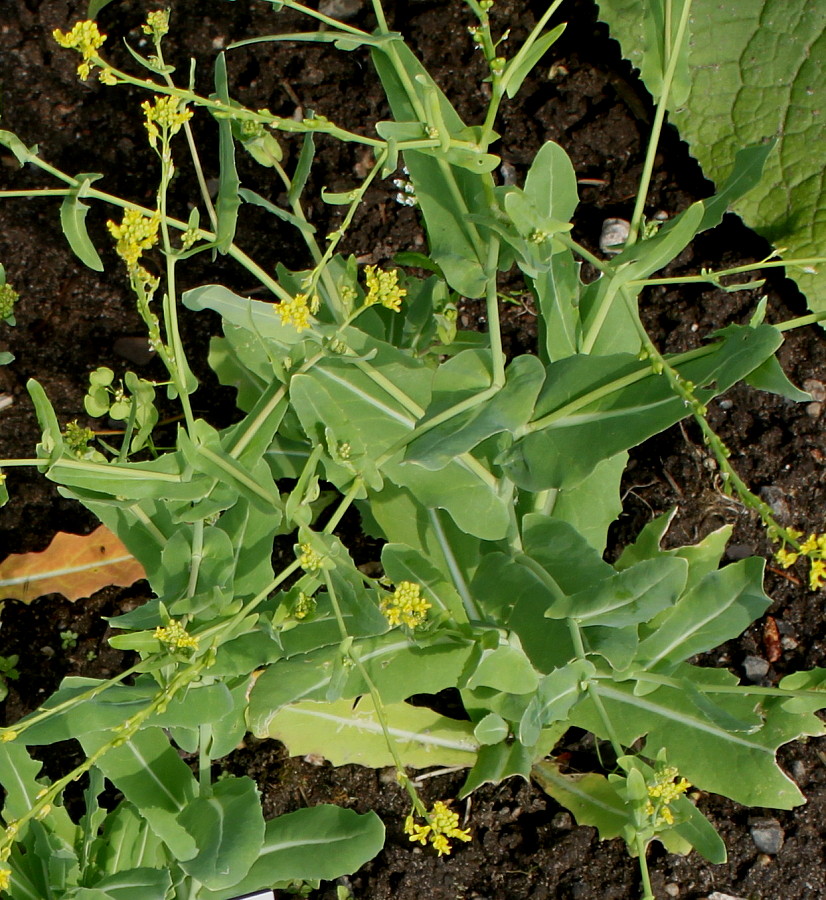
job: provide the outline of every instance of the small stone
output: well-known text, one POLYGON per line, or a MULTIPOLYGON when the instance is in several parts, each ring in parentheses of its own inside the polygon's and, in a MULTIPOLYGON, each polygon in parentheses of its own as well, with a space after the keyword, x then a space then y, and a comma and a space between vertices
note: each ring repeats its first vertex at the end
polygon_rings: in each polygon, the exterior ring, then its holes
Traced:
POLYGON ((755 846, 763 853, 775 856, 782 849, 784 842, 784 833, 780 824, 775 818, 759 818, 749 819, 750 833, 755 846))
POLYGON ((680 894, 680 888, 678 884, 674 883, 667 883, 664 888, 666 895, 670 897, 678 897, 680 894))
POLYGON ((572 829, 573 821, 571 816, 568 812, 562 811, 553 816, 551 823, 551 827, 560 831, 566 831, 572 829))
POLYGON ((508 162, 503 161, 500 167, 500 174, 504 185, 515 185, 517 182, 517 172, 514 166, 508 162))
POLYGON ((813 402, 806 405, 806 412, 808 416, 814 419, 819 418, 822 412, 823 408, 823 403, 819 402, 813 402))
POLYGON ((734 404, 731 400, 727 399, 719 400, 719 408, 722 410, 727 411, 733 408, 734 404))
POLYGON ((603 253, 610 255, 614 255, 620 252, 628 238, 630 231, 630 223, 626 220, 618 218, 609 218, 604 221, 599 242, 599 246, 603 253))
POLYGON ((737 896, 732 895, 725 893, 715 891, 715 892, 709 894, 706 900, 744 900, 744 898, 737 896))
POLYGON ((785 493, 779 487, 772 485, 762 487, 759 493, 761 499, 769 505, 775 517, 779 520, 781 524, 789 521, 791 517, 790 511, 785 493))
POLYGON ((826 385, 821 381, 814 379, 806 379, 803 383, 803 390, 811 394, 813 401, 822 402, 826 401, 826 385))
POLYGON ((760 681, 767 675, 770 665, 768 661, 758 656, 748 655, 743 662, 743 669, 748 680, 755 684, 760 681))
POLYGON ((755 555, 755 549, 753 545, 749 544, 733 544, 728 546, 725 552, 725 555, 728 560, 735 561, 745 559, 755 555))
POLYGON ((319 12, 327 16, 340 20, 346 20, 356 15, 361 7, 361 0, 323 0, 319 5, 319 12))

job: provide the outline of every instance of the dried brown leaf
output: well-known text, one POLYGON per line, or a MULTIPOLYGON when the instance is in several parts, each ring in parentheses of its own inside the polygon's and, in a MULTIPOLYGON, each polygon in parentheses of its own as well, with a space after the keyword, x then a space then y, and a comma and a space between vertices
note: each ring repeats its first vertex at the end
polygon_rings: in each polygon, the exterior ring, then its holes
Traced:
POLYGON ((143 567, 127 550, 121 541, 103 525, 87 536, 59 532, 43 552, 9 555, 0 565, 0 600, 17 599, 27 603, 45 594, 60 593, 71 601, 90 596, 99 589, 109 585, 128 586, 145 576, 143 567))

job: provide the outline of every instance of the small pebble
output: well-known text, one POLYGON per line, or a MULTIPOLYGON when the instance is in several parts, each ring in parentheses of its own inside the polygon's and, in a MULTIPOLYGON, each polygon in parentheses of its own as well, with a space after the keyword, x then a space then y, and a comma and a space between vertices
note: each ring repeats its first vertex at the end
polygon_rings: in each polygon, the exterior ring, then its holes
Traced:
POLYGON ((744 900, 744 898, 732 895, 725 893, 715 891, 715 892, 709 894, 706 900, 744 900))
POLYGON ((664 888, 666 895, 670 897, 678 897, 680 894, 680 888, 678 884, 674 883, 667 883, 664 888))
POLYGON ((609 218, 604 221, 600 238, 599 245, 602 252, 611 255, 615 255, 621 251, 630 233, 630 223, 626 220, 618 218, 609 218))
POLYGON ((517 181, 517 173, 515 167, 511 164, 505 161, 503 161, 500 167, 500 173, 504 185, 515 185, 517 181))
MULTIPOLYGON (((719 401, 719 408, 722 410, 727 411, 734 407, 733 401, 726 399, 722 399, 724 400, 719 401)), ((693 331, 693 325, 692 328, 693 331)))
POLYGON ((784 833, 780 823, 775 819, 764 817, 749 819, 750 833, 755 846, 763 853, 775 856, 782 849, 784 842, 784 833))
POLYGON ((814 379, 806 379, 803 383, 803 390, 811 394, 812 400, 821 403, 826 401, 826 385, 821 381, 814 379))
POLYGON ((772 485, 762 487, 759 493, 760 497, 769 505, 776 518, 782 523, 789 521, 791 517, 789 506, 784 492, 779 487, 772 485))
POLYGON ((768 661, 758 656, 748 655, 743 662, 743 669, 748 680, 754 683, 758 682, 766 676, 769 670, 770 665, 768 661))
POLYGON ((814 419, 818 418, 821 414, 823 409, 823 403, 819 402, 814 402, 807 404, 806 411, 807 415, 814 419))
POLYGON ((568 830, 572 829, 573 821, 571 816, 568 812, 562 811, 556 814, 555 814, 551 821, 552 828, 562 831, 563 830, 568 830))
POLYGON ((341 20, 346 20, 353 17, 358 12, 361 5, 361 0, 323 0, 319 5, 319 12, 329 17, 341 20))
POLYGON ((741 560, 753 556, 756 552, 754 546, 749 544, 733 544, 728 546, 725 552, 726 558, 733 561, 741 560))

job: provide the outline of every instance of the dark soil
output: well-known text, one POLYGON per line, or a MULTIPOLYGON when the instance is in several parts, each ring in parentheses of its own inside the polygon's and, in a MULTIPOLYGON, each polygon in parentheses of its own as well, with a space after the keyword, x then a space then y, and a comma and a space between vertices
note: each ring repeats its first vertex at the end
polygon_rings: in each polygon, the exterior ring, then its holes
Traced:
MULTIPOLYGON (((286 759, 279 744, 251 740, 223 763, 228 771, 253 775, 261 789, 268 816, 321 801, 377 811, 387 823, 387 849, 348 881, 356 897, 369 900, 562 898, 628 900, 639 896, 638 869, 620 841, 600 845, 593 829, 580 826, 535 786, 515 781, 478 791, 462 810, 475 839, 443 859, 408 843, 402 831, 406 800, 385 772, 286 759)), ((123 372, 122 339, 141 334, 141 325, 103 227, 108 211, 90 213, 92 235, 104 258, 106 274, 91 272, 74 258, 61 236, 56 200, 9 200, 0 204, 0 259, 21 296, 15 329, 3 328, 0 343, 18 358, 0 371, 0 388, 14 403, 0 412, 0 457, 31 457, 39 435, 24 383, 33 376, 44 386, 62 422, 80 418, 89 371, 102 364, 123 372)), ((582 183, 575 235, 594 248, 606 216, 629 217, 651 115, 651 101, 597 21, 592 2, 582 0, 562 9, 570 28, 498 123, 503 158, 521 178, 542 141, 554 138, 569 152, 582 183)), ((0 15, 2 126, 41 148, 41 155, 66 172, 104 172, 103 189, 151 203, 155 165, 144 143, 138 92, 77 83, 74 56, 55 47, 50 32, 85 17, 86 0, 3 0, 0 15)), ((795 811, 749 810, 713 796, 698 801, 726 839, 730 862, 717 866, 651 849, 652 874, 657 897, 704 898, 714 890, 740 897, 797 900, 826 897, 826 742, 815 740, 783 748, 779 759, 810 801, 795 811), (749 820, 758 815, 777 819, 786 839, 777 856, 761 855, 750 835, 749 820)), ((774 503, 780 517, 804 531, 822 530, 826 495, 822 476, 826 449, 821 411, 738 386, 713 406, 711 416, 744 479, 774 503)), ((758 520, 719 490, 710 461, 693 427, 676 427, 635 450, 624 484, 624 511, 612 534, 612 555, 656 514, 679 507, 669 538, 675 544, 695 541, 726 522, 736 527, 728 556, 771 553, 758 520)), ((4 605, 0 651, 20 655, 21 679, 11 684, 4 718, 9 724, 44 700, 66 674, 109 675, 125 664, 124 655, 108 647, 105 617, 146 600, 149 589, 141 583, 126 592, 110 588, 75 604, 51 594, 27 606, 12 600, 4 605), (69 629, 80 635, 76 647, 63 650, 60 634, 69 629)), ((289 117, 300 104, 365 133, 387 111, 365 55, 322 46, 285 44, 229 53, 230 80, 239 101, 289 117)), ((793 284, 771 269, 764 289, 730 294, 704 286, 651 290, 645 298, 644 320, 661 349, 686 350, 726 323, 747 322, 761 294, 769 298, 769 321, 778 322, 807 311, 793 284)), ((486 103, 479 56, 471 51, 465 7, 459 1, 399 0, 389 12, 466 120, 477 120, 486 103)), ((210 92, 214 51, 241 37, 290 30, 297 20, 255 0, 172 0, 173 26, 167 57, 185 74, 190 54, 199 61, 198 88, 210 92)), ((57 530, 87 532, 95 525, 89 514, 28 469, 9 470, 10 504, 0 512, 0 554, 42 550, 57 530)), ((774 601, 769 613, 782 635, 782 654, 769 669, 769 683, 794 670, 826 664, 824 594, 811 594, 796 573, 768 571, 766 589, 774 601)), ((344 248, 369 263, 424 244, 415 211, 395 205, 392 184, 373 186, 344 248)), ((676 213, 712 190, 675 134, 669 132, 662 146, 648 212, 676 213)), ((769 248, 731 215, 720 227, 698 239, 668 271, 675 275, 765 258, 769 248)), ((216 386, 204 363, 207 338, 219 328, 216 320, 202 314, 185 318, 186 343, 205 387, 195 397, 198 412, 220 426, 233 420, 233 394, 216 386)), ((294 269, 307 262, 293 236, 250 208, 238 242, 265 267, 281 260, 294 269)), ((790 332, 779 357, 793 381, 826 380, 826 345, 819 330, 790 332)), ((322 139, 312 188, 349 189, 364 169, 359 149, 322 139)), ((139 24, 155 2, 127 0, 107 6, 100 18, 112 54, 129 66, 120 36, 140 44, 139 24)), ((704 661, 742 674, 745 656, 770 657, 766 618, 704 661)), ((535 315, 528 298, 503 308, 506 345, 514 354, 535 346, 535 315)), ((541 3, 497 0, 497 21, 511 25, 511 48, 518 45, 541 11, 541 3)), ((222 260, 187 270, 188 288, 209 279, 248 293, 256 287, 243 272, 222 260)), ((10 155, 1 154, 1 188, 55 187, 32 167, 20 172, 10 155)), ((425 799, 454 797, 463 779, 460 773, 424 780, 425 799)), ((269 174, 242 161, 241 179, 265 195, 279 192, 269 174)), ((214 125, 204 117, 196 126, 208 171, 214 172, 214 125)), ((484 325, 478 303, 467 303, 461 315, 465 328, 484 325)), ((175 185, 181 209, 195 190, 186 172, 175 185)), ((75 752, 62 746, 46 760, 51 775, 75 752)), ((319 203, 311 207, 319 227, 334 227, 335 216, 319 203)), ((143 377, 162 377, 157 362, 138 368, 143 377)), ((358 20, 369 23, 368 4, 356 4, 358 20)), ((287 143, 290 165, 299 145, 287 143)), ((316 896, 335 897, 332 886, 316 896)))

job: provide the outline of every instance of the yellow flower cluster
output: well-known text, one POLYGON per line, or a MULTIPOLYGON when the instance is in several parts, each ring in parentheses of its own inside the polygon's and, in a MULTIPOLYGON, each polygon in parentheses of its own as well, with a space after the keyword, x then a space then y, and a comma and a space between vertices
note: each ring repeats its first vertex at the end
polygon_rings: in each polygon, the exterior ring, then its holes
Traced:
POLYGON ((14 306, 19 297, 18 292, 13 289, 11 285, 3 283, 0 287, 0 319, 4 319, 8 318, 12 315, 14 306))
POLYGON ((402 624, 414 629, 425 621, 428 611, 432 605, 421 596, 421 588, 418 584, 404 580, 397 587, 394 593, 383 599, 380 604, 380 610, 392 628, 402 624))
POLYGON ((11 871, 6 868, 0 868, 0 890, 6 890, 10 887, 11 879, 11 871))
POLYGON ((290 300, 282 301, 274 307, 281 318, 282 325, 291 324, 300 332, 310 327, 310 315, 316 313, 321 305, 318 295, 313 295, 308 304, 308 299, 305 294, 299 293, 290 300))
POLYGON ((185 122, 192 118, 193 112, 180 102, 179 98, 172 96, 155 96, 154 104, 145 100, 141 105, 145 115, 145 126, 148 133, 150 145, 155 148, 159 137, 165 142, 179 131, 185 122))
POLYGON ((159 42, 169 31, 169 26, 170 10, 160 10, 148 13, 146 23, 142 25, 142 32, 148 35, 152 35, 155 42, 159 42))
POLYGON ((197 649, 198 645, 198 639, 187 632, 180 622, 172 620, 168 626, 164 627, 157 627, 154 633, 154 637, 162 643, 168 645, 172 650, 191 649, 197 649))
POLYGON ((407 291, 398 285, 398 274, 396 270, 390 271, 379 270, 376 266, 366 266, 365 271, 365 280, 368 291, 364 304, 368 306, 378 303, 396 312, 400 311, 401 300, 406 296, 407 291))
POLYGON ((459 815, 450 810, 446 803, 436 800, 431 811, 427 816, 427 824, 421 825, 415 822, 413 812, 406 817, 404 829, 405 833, 409 835, 409 840, 424 845, 429 841, 438 852, 439 856, 450 854, 452 848, 448 838, 452 838, 467 842, 471 840, 470 831, 458 829, 459 815))
MULTIPOLYGON (((790 549, 784 546, 775 553, 775 558, 783 568, 788 568, 795 564, 800 557, 804 556, 810 558, 809 586, 812 591, 818 590, 826 584, 826 533, 813 533, 800 543, 798 549, 790 549)), ((790 528, 786 530, 787 535, 791 540, 796 541, 803 536, 802 532, 790 528)))
POLYGON ((138 260, 144 250, 149 249, 158 242, 158 231, 160 223, 160 216, 157 212, 152 217, 147 217, 137 210, 126 209, 120 225, 110 220, 106 223, 108 229, 116 241, 116 252, 123 259, 130 270, 135 268, 138 260))
POLYGON ((107 35, 101 34, 96 23, 90 19, 76 23, 70 32, 64 33, 57 29, 53 30, 53 38, 62 47, 76 50, 81 53, 83 61, 78 65, 78 76, 85 81, 88 77, 94 65, 93 61, 97 55, 97 51, 106 39, 107 35))
POLYGON ((654 819, 656 826, 673 825, 674 817, 669 805, 687 791, 690 785, 684 777, 676 781, 678 770, 672 766, 667 766, 656 772, 654 783, 647 786, 648 799, 645 810, 646 814, 654 819))
POLYGON ((299 557, 299 563, 304 570, 309 572, 321 570, 323 560, 322 556, 315 551, 309 543, 300 544, 301 555, 299 557))

